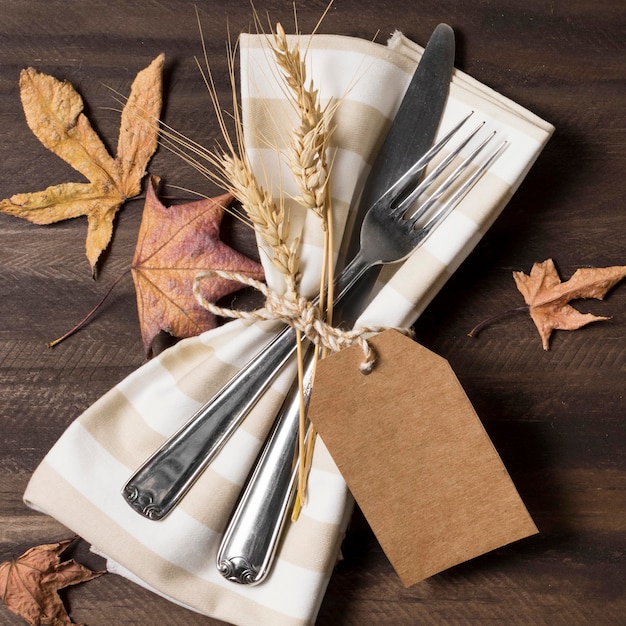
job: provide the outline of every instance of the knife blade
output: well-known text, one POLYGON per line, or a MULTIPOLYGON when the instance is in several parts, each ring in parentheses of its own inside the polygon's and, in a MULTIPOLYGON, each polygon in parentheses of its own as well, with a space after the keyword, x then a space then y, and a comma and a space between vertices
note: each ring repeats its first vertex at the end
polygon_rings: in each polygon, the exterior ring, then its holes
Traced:
POLYGON ((355 233, 349 245, 349 258, 352 257, 359 245, 358 234, 360 223, 369 206, 385 192, 395 181, 398 172, 407 171, 431 146, 435 138, 446 102, 453 69, 455 53, 455 39, 453 30, 449 25, 441 23, 435 28, 427 44, 417 67, 410 81, 384 140, 376 156, 362 190, 356 215, 355 233))
MULTIPOLYGON (((295 452, 299 429, 300 401, 300 387, 297 380, 291 387, 279 412, 272 430, 246 485, 226 530, 217 555, 217 568, 224 577, 236 583, 254 585, 261 583, 270 572, 294 497, 297 479, 296 456, 295 452)), ((359 212, 363 212, 427 151, 433 142, 444 110, 453 68, 455 44, 453 30, 442 23, 433 32, 375 161, 360 198, 359 212)), ((309 405, 314 357, 311 350, 307 353, 304 381, 304 404, 309 405)), ((363 306, 354 307, 342 306, 341 317, 351 326, 363 306)), ((358 236, 360 224, 355 230, 358 236)))
MULTIPOLYGON (((453 72, 455 53, 455 37, 453 29, 444 22, 435 28, 428 41, 418 65, 409 83, 396 113, 373 162, 359 198, 358 208, 355 213, 352 236, 345 250, 345 255, 349 260, 357 252, 359 245, 358 234, 362 220, 369 206, 392 185, 398 172, 407 171, 428 149, 434 141, 443 114, 453 72)), ((351 301, 343 308, 347 317, 354 317, 364 306, 368 295, 372 290, 379 272, 372 271, 362 279, 351 301)))

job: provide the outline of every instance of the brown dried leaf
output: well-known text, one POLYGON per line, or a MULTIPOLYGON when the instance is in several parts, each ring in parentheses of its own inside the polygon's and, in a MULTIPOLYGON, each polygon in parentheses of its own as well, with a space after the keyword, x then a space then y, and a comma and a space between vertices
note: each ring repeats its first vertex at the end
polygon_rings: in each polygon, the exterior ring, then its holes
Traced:
POLYGON ((44 624, 56 626, 73 624, 57 592, 65 587, 93 579, 105 572, 94 572, 73 560, 61 562, 60 555, 72 543, 73 538, 56 543, 46 544, 31 548, 15 560, 0 563, 0 591, 3 602, 11 611, 20 616, 33 626, 44 624))
POLYGON ((0 210, 38 224, 47 224, 84 215, 88 218, 86 254, 93 271, 100 254, 109 244, 112 233, 114 216, 121 205, 129 198, 139 194, 146 166, 157 147, 158 126, 162 97, 162 71, 165 57, 162 53, 146 68, 139 73, 132 84, 130 95, 122 113, 116 158, 111 157, 83 111, 83 100, 69 82, 63 82, 30 68, 22 71, 20 78, 20 93, 27 124, 44 146, 56 154, 88 179, 90 183, 66 183, 50 187, 43 191, 17 194, 0 202, 0 210))
POLYGON ((533 264, 530 275, 519 272, 512 273, 518 289, 529 306, 529 313, 539 332, 545 350, 549 350, 549 339, 553 329, 574 330, 592 322, 605 320, 610 318, 580 313, 568 303, 574 299, 589 298, 602 299, 611 288, 626 276, 626 266, 616 266, 604 268, 579 268, 568 281, 562 283, 552 259, 533 264))
MULTIPOLYGON (((216 326, 215 316, 200 305, 193 296, 193 281, 198 272, 218 269, 239 272, 259 280, 264 276, 262 266, 223 243, 219 237, 220 225, 225 209, 233 200, 230 194, 166 208, 158 199, 156 193, 157 178, 153 177, 146 193, 146 200, 136 249, 131 269, 135 286, 140 323, 144 346, 148 352, 155 337, 162 329, 179 338, 195 336, 216 326)), ((202 281, 203 296, 211 303, 243 287, 239 282, 215 277, 202 281)))

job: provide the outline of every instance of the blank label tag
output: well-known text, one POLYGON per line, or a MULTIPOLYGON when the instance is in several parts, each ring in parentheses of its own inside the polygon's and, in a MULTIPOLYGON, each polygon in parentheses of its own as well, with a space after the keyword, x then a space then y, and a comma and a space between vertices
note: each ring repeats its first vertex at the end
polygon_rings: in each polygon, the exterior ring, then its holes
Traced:
POLYGON ((343 351, 319 362, 309 414, 387 556, 403 582, 407 586, 474 557, 536 533, 536 528, 472 406, 447 361, 396 331, 386 331, 371 340, 377 359, 373 372, 366 376, 358 371, 363 352, 357 347, 343 351))

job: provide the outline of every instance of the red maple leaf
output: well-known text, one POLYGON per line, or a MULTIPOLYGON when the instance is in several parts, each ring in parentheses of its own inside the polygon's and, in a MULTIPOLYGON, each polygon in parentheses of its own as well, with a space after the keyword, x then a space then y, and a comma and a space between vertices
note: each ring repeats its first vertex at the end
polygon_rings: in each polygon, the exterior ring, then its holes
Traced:
MULTIPOLYGON (((215 327, 217 323, 215 316, 200 305, 193 294, 193 280, 199 272, 218 269, 242 273, 258 280, 263 279, 264 273, 261 265, 229 247, 220 240, 220 225, 225 209, 233 202, 233 197, 227 194, 214 198, 168 207, 164 206, 157 197, 156 190, 158 179, 152 178, 148 187, 142 221, 131 271, 135 286, 140 323, 144 346, 148 352, 155 337, 163 329, 178 338, 194 336, 215 327)), ((202 280, 202 294, 207 301, 216 302, 223 297, 242 288, 239 282, 216 277, 202 280)))

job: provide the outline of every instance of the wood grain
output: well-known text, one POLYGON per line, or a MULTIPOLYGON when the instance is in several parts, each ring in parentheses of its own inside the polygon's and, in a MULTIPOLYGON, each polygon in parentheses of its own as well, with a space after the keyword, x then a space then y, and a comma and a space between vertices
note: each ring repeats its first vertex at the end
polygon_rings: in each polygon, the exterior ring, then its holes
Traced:
MULTIPOLYGON (((626 500, 624 432, 626 373, 626 284, 618 285, 603 302, 578 302, 580 309, 613 318, 573 333, 556 332, 550 352, 544 352, 531 320, 521 314, 504 316, 473 339, 466 334, 478 321, 521 304, 510 272, 529 269, 533 262, 553 257, 564 280, 579 267, 626 264, 626 133, 624 127, 626 59, 624 6, 622 0, 523 0, 426 1, 335 0, 320 31, 383 40, 397 28, 422 44, 439 21, 448 21, 458 34, 457 67, 554 123, 556 133, 501 217, 416 324, 419 341, 450 361, 507 466, 542 534, 456 567, 405 590, 357 509, 319 615, 319 626, 491 624, 610 625, 622 623, 626 612, 624 551, 626 500)), ((68 532, 52 519, 27 509, 21 499, 28 477, 66 426, 103 393, 144 362, 131 280, 123 280, 92 322, 69 341, 50 351, 44 345, 78 321, 131 263, 143 203, 136 199, 123 208, 97 281, 92 280, 84 254, 85 220, 79 219, 43 228, 0 214, 0 561, 16 556, 31 545, 66 537, 68 532)), ((134 75, 162 50, 167 56, 165 121, 196 140, 208 144, 219 134, 193 58, 202 52, 193 4, 181 1, 135 0, 38 1, 0 0, 0 198, 81 177, 40 145, 25 125, 16 84, 20 70, 28 65, 72 82, 87 102, 89 116, 111 149, 116 143, 119 116, 109 88, 126 91, 134 75)), ((92 626, 153 624, 156 616, 167 626, 219 624, 172 604, 112 574, 66 592, 74 620, 92 626)), ((227 34, 251 27, 249 0, 198 4, 209 55, 223 99, 227 101, 228 75, 224 53, 227 34)), ((160 149, 149 168, 171 184, 210 194, 218 190, 167 151, 160 149)), ((292 2, 269 0, 256 8, 290 29, 293 21, 292 2)), ((297 9, 300 30, 311 31, 326 6, 326 0, 309 0, 297 9)), ((250 240, 233 225, 227 231, 233 244, 250 250, 250 240)), ((98 567, 98 560, 81 542, 78 558, 98 567)), ((0 624, 23 623, 0 605, 0 624)), ((173 203, 187 195, 170 187, 173 203)))

